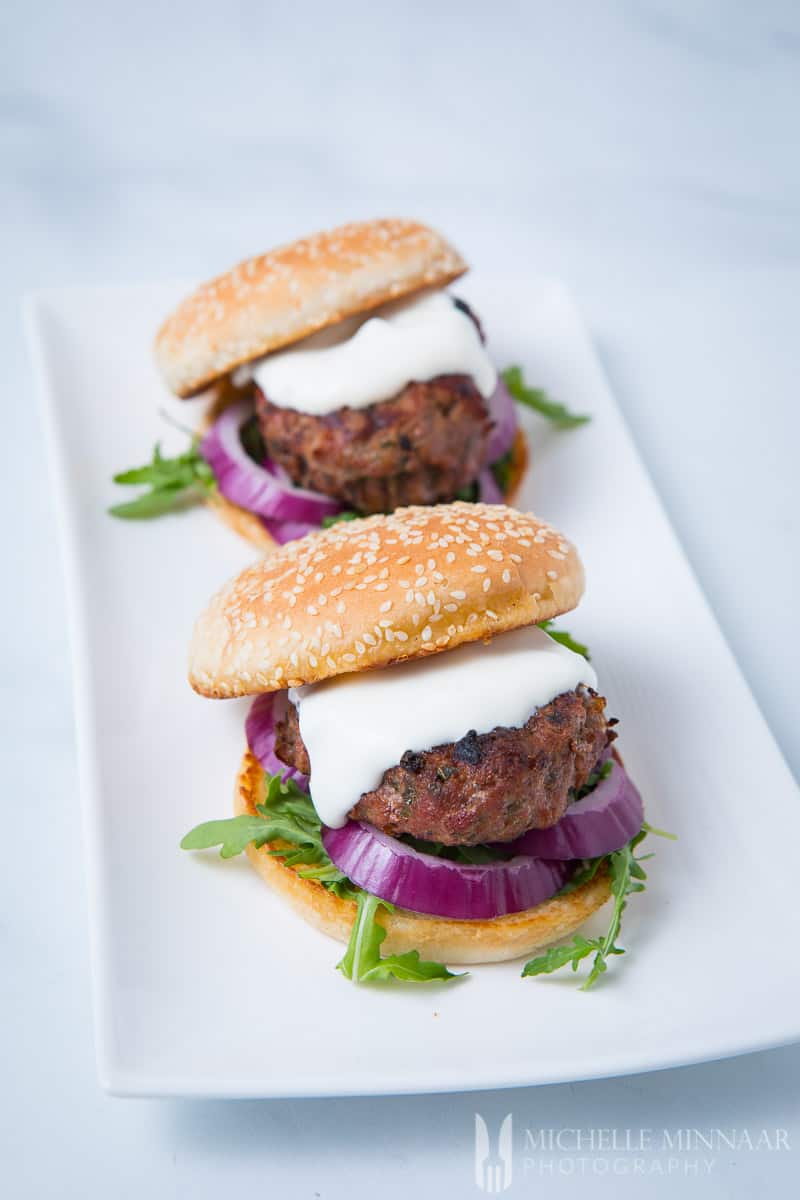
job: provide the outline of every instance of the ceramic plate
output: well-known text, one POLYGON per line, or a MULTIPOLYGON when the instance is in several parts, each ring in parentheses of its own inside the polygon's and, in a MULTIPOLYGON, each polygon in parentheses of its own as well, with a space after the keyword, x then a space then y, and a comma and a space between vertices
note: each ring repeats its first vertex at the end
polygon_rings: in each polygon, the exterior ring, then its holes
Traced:
MULTIPOLYGON (((593 422, 574 432, 556 434, 535 416, 525 416, 534 464, 521 502, 565 530, 581 549, 589 579, 585 601, 563 624, 589 645, 611 712, 620 718, 621 750, 644 796, 650 822, 676 832, 678 843, 654 841, 648 889, 626 910, 622 940, 629 949, 595 992, 581 993, 571 975, 521 980, 519 963, 480 967, 456 987, 372 988, 352 986, 334 968, 341 948, 297 919, 242 861, 186 854, 177 847, 182 834, 198 821, 227 814, 243 742, 244 704, 203 701, 185 682, 186 648, 193 620, 215 588, 254 554, 203 508, 149 523, 115 522, 104 510, 120 496, 109 480, 114 471, 143 462, 159 437, 168 449, 184 443, 160 410, 190 425, 197 419, 196 405, 171 401, 151 364, 150 344, 159 321, 184 288, 168 286, 39 294, 29 302, 29 331, 42 393, 62 539, 72 634, 100 1080, 113 1093, 208 1096, 302 1096, 496 1088, 643 1071, 730 1055, 800 1039, 796 884, 770 833, 780 830, 780 847, 800 843, 800 806, 793 782, 687 563, 626 429, 575 306, 558 283, 513 284, 474 276, 462 291, 483 317, 497 364, 521 362, 529 378, 593 422)), ((768 587, 757 560, 743 569, 743 586, 768 587)))

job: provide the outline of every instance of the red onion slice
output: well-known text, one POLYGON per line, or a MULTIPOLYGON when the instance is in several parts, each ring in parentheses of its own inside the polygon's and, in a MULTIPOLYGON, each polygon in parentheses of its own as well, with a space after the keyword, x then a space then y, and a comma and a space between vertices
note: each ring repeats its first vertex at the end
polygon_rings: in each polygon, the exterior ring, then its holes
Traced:
POLYGON ((641 829, 644 817, 643 806, 640 794, 620 762, 612 758, 612 771, 588 795, 572 804, 557 824, 547 829, 529 831, 507 848, 518 854, 536 856, 554 860, 568 860, 593 858, 620 849, 641 829))
POLYGON ((308 777, 279 760, 275 752, 275 724, 282 714, 282 708, 287 702, 285 693, 267 693, 258 696, 250 708, 245 724, 245 730, 248 747, 267 772, 272 775, 280 775, 284 780, 291 779, 303 790, 308 791, 308 777))
POLYGON ((486 402, 493 425, 487 448, 486 457, 487 464, 494 463, 505 455, 511 447, 518 428, 518 418, 516 405, 502 378, 498 376, 496 389, 486 402))
POLYGON ((430 915, 467 920, 488 919, 532 908, 554 895, 565 882, 572 869, 568 864, 524 856, 483 865, 466 865, 444 858, 423 853, 365 823, 351 821, 339 829, 323 828, 323 844, 331 860, 351 881, 372 894, 408 910, 430 915))
POLYGON ((272 533, 272 522, 289 522, 318 527, 323 517, 339 512, 341 507, 335 500, 318 493, 295 487, 282 470, 270 461, 261 466, 252 460, 242 445, 240 434, 241 426, 252 410, 247 400, 226 408, 201 441, 200 452, 212 468, 220 491, 228 500, 266 519, 272 533))

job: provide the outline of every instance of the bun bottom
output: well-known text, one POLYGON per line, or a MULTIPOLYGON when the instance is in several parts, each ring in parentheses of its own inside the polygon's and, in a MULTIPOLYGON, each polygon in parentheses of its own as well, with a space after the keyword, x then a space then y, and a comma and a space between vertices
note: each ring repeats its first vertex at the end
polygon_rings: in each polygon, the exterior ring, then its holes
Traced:
POLYGON ((508 486, 504 498, 505 503, 511 505, 515 503, 529 464, 529 451, 526 437, 522 430, 518 429, 511 447, 511 456, 509 466, 509 475, 508 486))
POLYGON ((223 522, 236 533, 264 552, 270 552, 279 545, 269 533, 257 515, 231 502, 219 493, 216 492, 207 498, 206 503, 223 522))
MULTIPOLYGON (((234 504, 217 492, 208 498, 207 504, 224 523, 236 533, 264 552, 272 551, 278 544, 255 514, 234 504)), ((526 438, 522 431, 518 430, 513 443, 510 464, 509 483, 505 498, 506 503, 513 504, 525 476, 529 460, 529 455, 526 438)))
MULTIPOLYGON (((422 957, 457 965, 497 962, 525 956, 570 934, 610 898, 608 873, 604 871, 568 895, 552 898, 529 910, 489 920, 466 921, 428 916, 398 909, 391 913, 380 909, 379 919, 388 932, 382 948, 387 955, 417 949, 422 957)), ((258 848, 248 846, 246 852, 251 863, 267 884, 287 900, 299 915, 322 932, 342 942, 348 942, 356 911, 355 902, 337 896, 316 881, 303 878, 280 858, 268 853, 281 847, 277 841, 258 848)), ((248 751, 244 756, 235 786, 234 809, 237 815, 253 814, 264 793, 264 772, 256 758, 248 751)))

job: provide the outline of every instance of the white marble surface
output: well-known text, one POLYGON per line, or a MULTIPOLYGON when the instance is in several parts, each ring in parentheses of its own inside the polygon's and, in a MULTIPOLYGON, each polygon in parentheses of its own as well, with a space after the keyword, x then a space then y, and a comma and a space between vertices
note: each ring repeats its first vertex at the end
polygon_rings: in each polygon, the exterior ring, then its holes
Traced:
MULTIPOLYGON (((796 729, 798 488, 798 379, 800 14, 794 3, 455 3, 353 4, 45 4, 30 0, 3 15, 0 174, 5 441, 2 514, 6 585, 0 598, 6 847, 0 883, 0 1054, 5 1066, 0 1118, 3 1177, 10 1196, 217 1196, 224 1190, 290 1197, 470 1193, 473 1112, 497 1119, 512 1108, 519 1126, 786 1128, 792 1151, 719 1153, 710 1175, 591 1176, 557 1161, 548 1194, 748 1196, 758 1187, 785 1194, 797 1178, 800 1141, 799 1047, 653 1076, 513 1093, 372 1101, 214 1104, 109 1100, 96 1089, 92 1059, 86 933, 67 646, 54 525, 19 314, 21 292, 35 286, 201 275, 255 249, 339 219, 388 212, 418 214, 445 228, 476 264, 514 272, 541 271, 565 277, 586 313, 627 418, 715 611, 792 766, 800 768, 796 729)), ((543 1187, 518 1165, 512 1196, 543 1187)), ((769 796, 753 805, 768 828, 769 796)))

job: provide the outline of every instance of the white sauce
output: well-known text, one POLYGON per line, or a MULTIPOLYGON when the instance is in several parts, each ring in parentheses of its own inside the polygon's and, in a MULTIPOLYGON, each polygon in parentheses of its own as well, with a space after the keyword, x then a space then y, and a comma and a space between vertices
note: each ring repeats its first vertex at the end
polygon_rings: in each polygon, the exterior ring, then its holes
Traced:
POLYGON ((323 824, 340 828, 360 795, 377 787, 385 770, 398 763, 406 750, 419 752, 460 739, 472 729, 484 734, 498 726, 521 727, 535 710, 582 683, 596 689, 597 676, 586 659, 562 646, 534 625, 500 635, 488 644, 480 642, 394 666, 340 676, 320 683, 290 690, 289 697, 298 707, 300 731, 310 758, 312 799, 323 824))
POLYGON ((377 315, 347 320, 309 337, 293 347, 266 356, 249 367, 249 373, 272 404, 319 416, 346 406, 359 408, 393 397, 412 381, 423 382, 445 373, 470 375, 481 394, 487 399, 496 387, 497 375, 472 319, 455 305, 448 293, 437 291, 383 307, 377 315))

